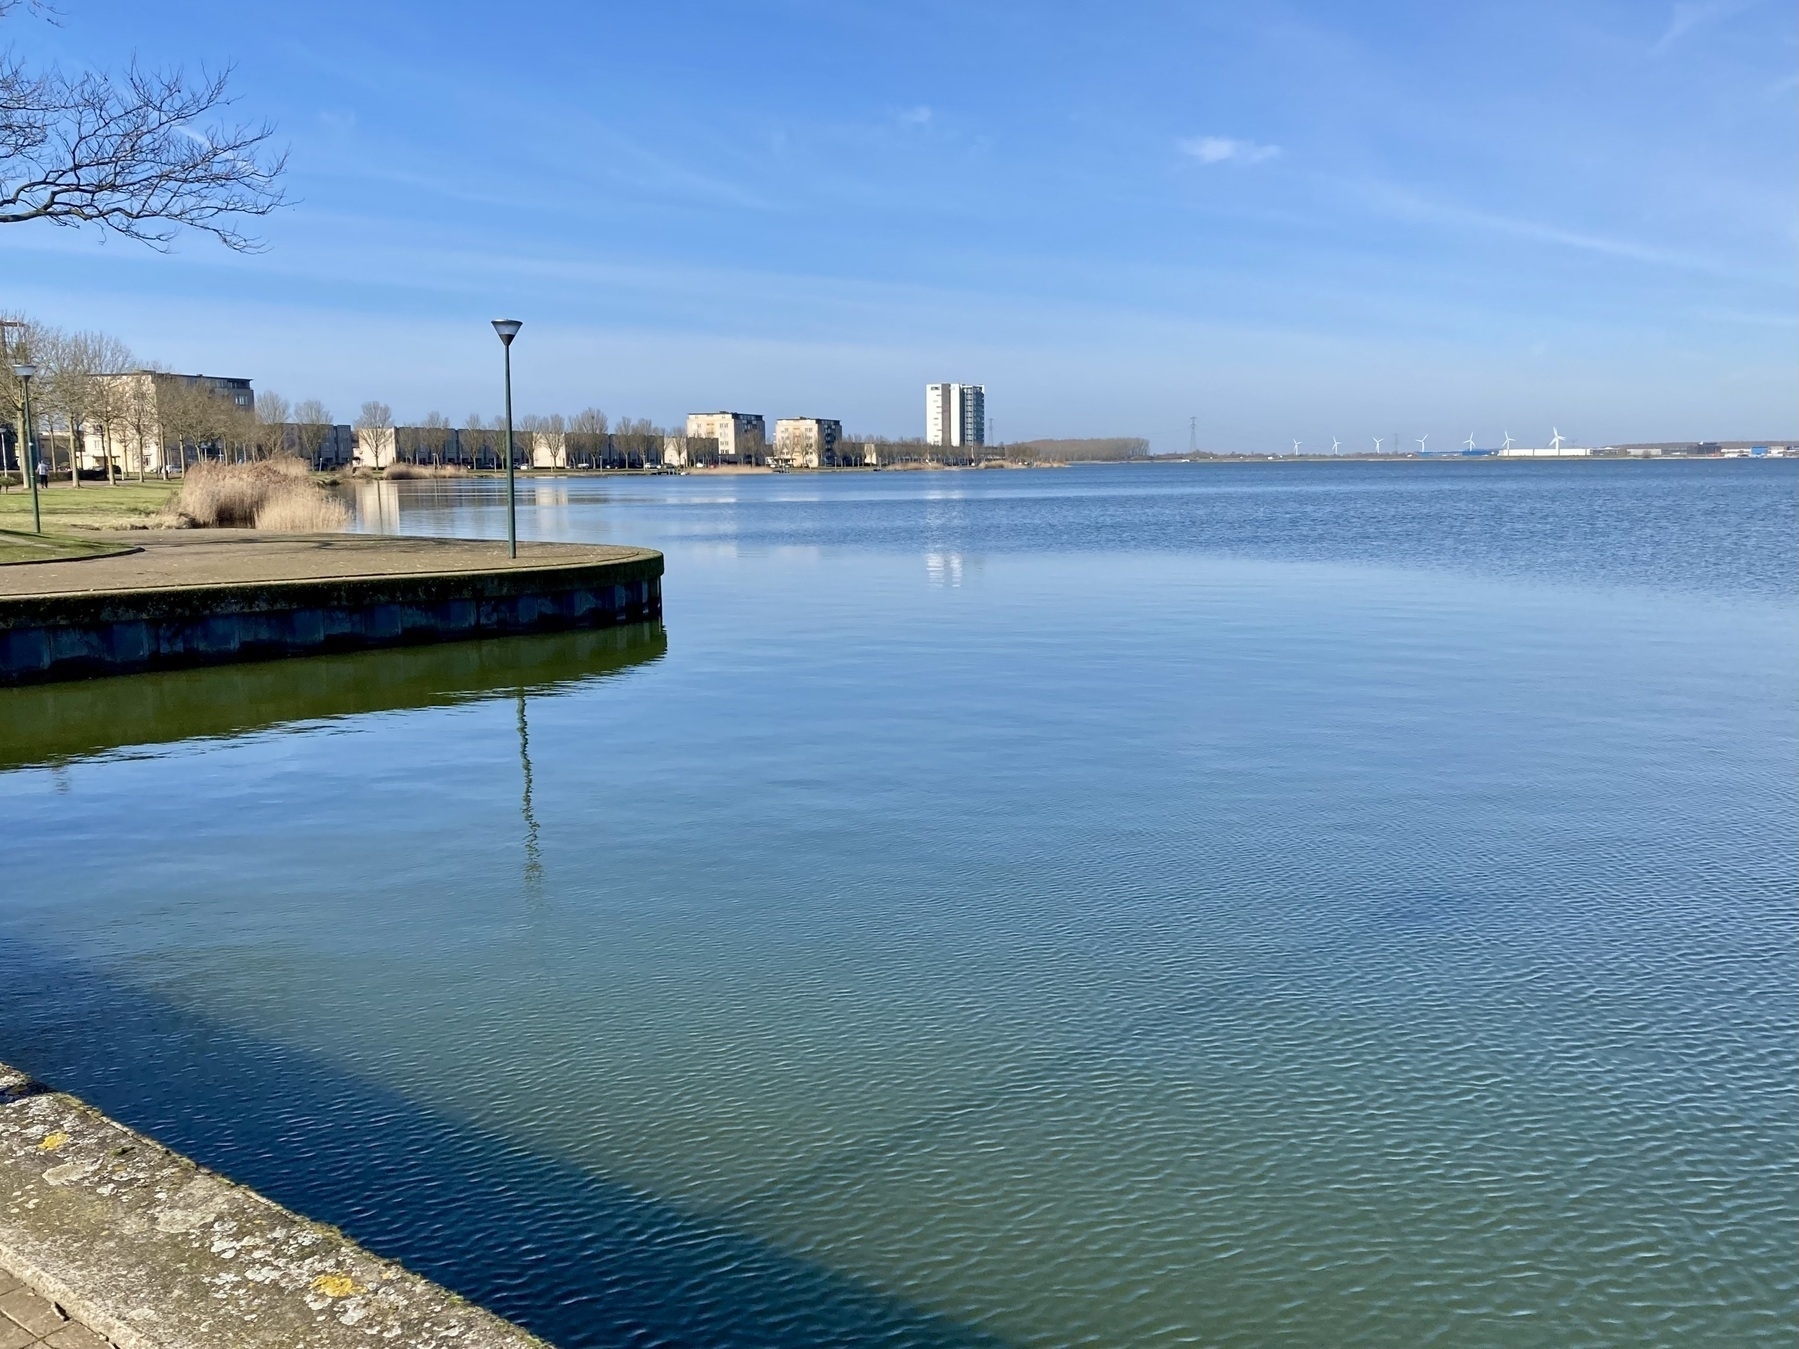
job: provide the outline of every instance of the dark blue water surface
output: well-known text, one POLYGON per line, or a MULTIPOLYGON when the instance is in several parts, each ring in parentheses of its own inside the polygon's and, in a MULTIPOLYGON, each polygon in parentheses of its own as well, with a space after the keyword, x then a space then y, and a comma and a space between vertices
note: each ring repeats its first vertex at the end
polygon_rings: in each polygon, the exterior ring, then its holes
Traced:
MULTIPOLYGON (((520 489, 526 537, 641 542, 667 551, 666 626, 0 692, 0 1055, 567 1346, 1513 1345, 1790 1343, 1799 1327, 1799 1094, 1795 1078, 1799 623, 1794 463, 1148 465, 1021 472, 529 481, 520 489)), ((368 487, 357 502, 363 527, 492 536, 505 528, 491 482, 368 487)))

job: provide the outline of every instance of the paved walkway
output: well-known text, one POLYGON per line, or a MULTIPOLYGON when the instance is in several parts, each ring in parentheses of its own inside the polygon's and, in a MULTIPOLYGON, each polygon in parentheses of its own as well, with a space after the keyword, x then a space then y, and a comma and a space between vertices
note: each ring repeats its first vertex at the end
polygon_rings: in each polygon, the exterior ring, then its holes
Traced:
POLYGON ((242 530, 124 531, 92 536, 133 545, 137 551, 109 556, 0 566, 0 596, 32 596, 277 582, 521 570, 582 565, 655 556, 649 549, 603 545, 520 543, 518 558, 509 560, 504 542, 346 534, 294 535, 242 530))
POLYGON ((62 1309, 32 1291, 0 1264, 0 1349, 25 1349, 29 1346, 49 1346, 53 1349, 105 1349, 113 1343, 66 1314, 62 1309))

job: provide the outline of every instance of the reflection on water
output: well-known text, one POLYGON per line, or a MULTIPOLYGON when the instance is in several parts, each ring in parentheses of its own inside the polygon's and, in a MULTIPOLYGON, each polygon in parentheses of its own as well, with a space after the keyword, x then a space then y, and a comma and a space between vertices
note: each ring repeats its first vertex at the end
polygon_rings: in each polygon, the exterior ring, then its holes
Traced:
POLYGON ((517 720, 521 774, 521 813, 525 827, 524 838, 525 861, 524 876, 527 887, 534 889, 542 884, 543 874, 539 836, 539 826, 533 810, 532 799, 533 786, 530 753, 526 695, 521 689, 517 694, 517 720))
MULTIPOLYGON (((614 673, 663 656, 668 642, 659 621, 602 629, 526 635, 0 689, 0 769, 57 763, 126 748, 167 744, 197 737, 229 736, 287 724, 392 710, 446 705, 524 690, 549 690, 614 673)), ((523 695, 520 691, 520 734, 523 753, 523 695)))
POLYGON ((927 577, 934 586, 960 587, 963 581, 964 559, 960 553, 947 553, 931 551, 925 553, 924 560, 927 577))
MULTIPOLYGON (((1795 921, 1797 464, 1139 466, 959 478, 890 474, 811 480, 568 479, 553 509, 527 498, 520 535, 644 543, 665 549, 671 648, 528 660, 604 634, 513 639, 491 669, 407 675, 408 661, 461 660, 471 646, 378 653, 7 693, 0 724, 33 736, 1 783, 0 1054, 575 1349, 1343 1345, 1786 1344, 1799 1326, 1795 921), (190 733, 152 755, 104 751, 190 733)), ((397 483, 398 527, 419 533, 504 534, 499 484, 397 483)))

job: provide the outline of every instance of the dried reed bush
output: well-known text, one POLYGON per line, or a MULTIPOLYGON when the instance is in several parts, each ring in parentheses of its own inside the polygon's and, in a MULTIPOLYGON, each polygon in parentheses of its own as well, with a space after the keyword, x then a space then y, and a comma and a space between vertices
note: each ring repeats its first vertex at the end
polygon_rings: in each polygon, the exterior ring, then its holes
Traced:
POLYGON ((383 470, 383 476, 388 480, 400 480, 463 477, 469 476, 469 470, 461 465, 421 465, 395 461, 383 470))
POLYGON ((327 495, 312 479, 307 464, 289 455, 245 464, 226 464, 205 460, 186 469, 181 488, 164 517, 166 523, 184 527, 214 528, 251 527, 292 532, 341 530, 349 520, 344 504, 327 495))
POLYGON ((270 498, 257 513, 255 521, 257 529, 278 532, 307 533, 340 532, 347 527, 350 517, 349 509, 342 501, 309 484, 304 491, 284 491, 270 498))

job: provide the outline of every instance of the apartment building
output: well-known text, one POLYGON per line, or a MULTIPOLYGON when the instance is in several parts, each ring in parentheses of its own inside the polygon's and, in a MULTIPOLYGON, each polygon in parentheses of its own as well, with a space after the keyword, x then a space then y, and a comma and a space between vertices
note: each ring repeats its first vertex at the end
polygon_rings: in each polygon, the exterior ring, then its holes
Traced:
POLYGON ((218 436, 220 410, 251 417, 255 407, 251 379, 142 370, 98 376, 100 396, 81 432, 81 454, 83 470, 103 470, 109 456, 122 471, 159 473, 166 467, 179 467, 184 447, 211 444, 218 436))
POLYGON ((985 444, 984 386, 958 383, 935 383, 926 385, 926 443, 933 446, 956 447, 980 446, 985 444))
POLYGON ((773 462, 788 467, 813 469, 840 466, 839 444, 842 438, 842 424, 838 420, 814 418, 784 418, 776 420, 773 462))
POLYGON ((691 413, 686 420, 686 435, 688 439, 711 439, 717 441, 719 461, 723 463, 764 464, 768 462, 766 424, 763 415, 721 411, 708 413, 691 413))

